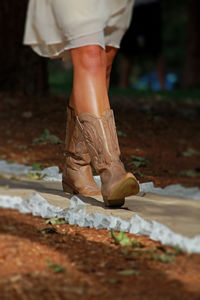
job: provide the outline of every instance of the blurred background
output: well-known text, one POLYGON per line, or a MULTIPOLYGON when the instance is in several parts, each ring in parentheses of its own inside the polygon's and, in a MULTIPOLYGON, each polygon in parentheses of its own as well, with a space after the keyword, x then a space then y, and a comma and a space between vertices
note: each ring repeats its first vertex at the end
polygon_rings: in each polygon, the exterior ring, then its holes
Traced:
MULTIPOLYGON (((200 33, 200 0, 194 0, 136 0, 133 16, 133 20, 128 31, 122 42, 122 46, 116 58, 112 72, 110 95, 111 106, 114 109, 123 162, 128 170, 134 172, 140 182, 147 181, 152 181, 159 186, 165 186, 174 183, 181 183, 188 186, 200 186, 200 33)), ((0 0, 0 110, 0 159, 34 166, 39 164, 40 168, 57 164, 62 172, 65 153, 64 147, 67 100, 72 87, 72 69, 70 61, 52 60, 39 57, 28 47, 22 45, 27 4, 29 0, 0 0)))
MULTIPOLYGON (((130 76, 128 85, 122 83, 123 61, 124 53, 120 52, 117 56, 113 70, 112 79, 112 88, 127 88, 134 93, 134 90, 141 91, 151 90, 156 91, 164 89, 160 84, 157 72, 158 68, 157 56, 162 55, 161 67, 165 76, 165 90, 174 91, 189 90, 194 94, 199 94, 197 90, 200 88, 200 2, 197 0, 160 0, 160 14, 158 11, 153 13, 145 2, 152 2, 155 6, 156 1, 152 0, 148 1, 136 0, 135 10, 137 10, 132 26, 132 31, 128 37, 128 44, 133 51, 124 46, 126 55, 129 50, 129 56, 132 56, 132 69, 127 71, 130 76), (140 50, 134 51, 134 43, 132 39, 136 39, 140 50), (151 35, 148 38, 151 42, 144 40, 148 35, 148 29, 151 35), (138 12, 139 5, 141 12, 138 12), (145 9, 146 4, 148 8, 145 9)), ((69 93, 71 89, 72 79, 72 71, 70 63, 63 63, 58 60, 47 60, 39 57, 35 54, 29 48, 22 45, 23 34, 27 3, 27 0, 22 0, 17 2, 13 0, 9 1, 2 0, 0 6, 1 35, 0 62, 1 67, 0 80, 0 91, 18 91, 29 94, 38 94, 50 92, 57 93, 69 93)))

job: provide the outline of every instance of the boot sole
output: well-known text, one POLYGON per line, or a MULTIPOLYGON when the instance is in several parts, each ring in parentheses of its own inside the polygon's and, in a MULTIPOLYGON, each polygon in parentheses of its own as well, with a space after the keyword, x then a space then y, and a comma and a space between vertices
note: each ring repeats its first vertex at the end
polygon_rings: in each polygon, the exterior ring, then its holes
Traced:
POLYGON ((84 196, 89 197, 99 195, 101 195, 101 192, 92 193, 94 192, 88 193, 81 193, 78 191, 74 189, 70 186, 67 184, 63 182, 62 183, 63 191, 67 193, 69 193, 75 195, 80 194, 84 196))
POLYGON ((125 201, 125 197, 132 196, 130 195, 135 195, 139 193, 139 185, 135 177, 130 173, 128 173, 122 181, 117 185, 110 194, 109 196, 103 198, 106 206, 117 206, 119 207, 123 205, 125 201))

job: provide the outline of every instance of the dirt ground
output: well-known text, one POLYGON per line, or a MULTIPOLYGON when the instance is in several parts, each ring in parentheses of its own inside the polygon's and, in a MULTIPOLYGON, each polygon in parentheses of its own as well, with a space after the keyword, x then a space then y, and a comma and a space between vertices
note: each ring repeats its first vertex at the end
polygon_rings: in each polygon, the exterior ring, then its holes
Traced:
MULTIPOLYGON (((115 244, 108 231, 83 228, 66 224, 58 225, 46 225, 44 219, 27 215, 23 215, 15 211, 0 209, 0 299, 134 299, 181 299, 200 300, 200 255, 190 255, 164 246, 145 237, 135 236, 141 247, 125 247, 115 244), (45 228, 49 227, 50 233, 45 228)), ((135 173, 140 182, 153 181, 158 186, 164 186, 175 183, 181 183, 186 186, 200 186, 200 104, 189 101, 179 102, 165 101, 161 98, 149 99, 138 99, 122 96, 112 96, 111 100, 115 113, 122 157, 127 169, 135 173)), ((17 95, 0 94, 0 159, 31 165, 41 163, 42 168, 54 165, 58 165, 62 171, 64 157, 65 113, 66 97, 61 96, 41 97, 33 97, 17 95), (43 143, 33 139, 41 137, 45 129, 60 139, 61 144, 50 144, 43 134, 43 143)))

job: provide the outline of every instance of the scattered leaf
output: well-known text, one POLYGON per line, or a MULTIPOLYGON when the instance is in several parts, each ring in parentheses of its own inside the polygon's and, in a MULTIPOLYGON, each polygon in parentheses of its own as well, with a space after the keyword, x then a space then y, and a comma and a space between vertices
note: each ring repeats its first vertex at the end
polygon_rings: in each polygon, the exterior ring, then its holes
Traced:
POLYGON ((178 255, 183 253, 182 249, 177 245, 176 244, 173 248, 176 256, 177 255, 178 255))
POLYGON ((195 169, 190 169, 192 170, 184 170, 179 173, 180 176, 193 177, 191 178, 199 177, 200 176, 200 172, 199 171, 195 169))
POLYGON ((43 234, 49 233, 52 234, 59 234, 59 232, 57 231, 58 230, 52 227, 51 228, 49 227, 45 228, 43 228, 38 231, 43 234))
POLYGON ((131 155, 132 160, 127 164, 129 165, 133 165, 138 168, 142 166, 146 166, 149 161, 147 158, 141 156, 131 155))
POLYGON ((68 222, 64 220, 60 219, 59 219, 56 217, 52 218, 51 218, 45 221, 45 224, 57 225, 68 224, 68 222))
POLYGON ((116 237, 113 230, 111 230, 111 236, 114 240, 116 244, 119 244, 123 246, 131 246, 131 245, 128 235, 123 232, 119 232, 119 233, 116 237))
POLYGON ((127 137, 127 135, 123 132, 119 130, 117 130, 117 135, 120 137, 127 137))
POLYGON ((140 244, 139 243, 136 239, 132 238, 131 237, 131 242, 133 247, 140 247, 140 244))
POLYGON ((123 270, 118 272, 118 274, 126 276, 134 275, 138 276, 139 274, 139 272, 135 270, 129 269, 125 270, 123 270))
POLYGON ((58 273, 65 272, 65 270, 66 270, 64 266, 57 264, 52 263, 49 259, 46 259, 46 262, 50 269, 52 269, 54 273, 58 273))
POLYGON ((32 164, 32 170, 37 171, 41 171, 42 163, 36 163, 32 164))
POLYGON ((155 252, 155 248, 151 248, 143 250, 142 251, 141 249, 139 253, 142 254, 154 253, 155 252))
POLYGON ((16 145, 15 147, 18 149, 23 150, 27 150, 28 148, 28 146, 26 145, 16 145))
POLYGON ((152 255, 152 259, 157 260, 155 261, 160 261, 164 263, 169 263, 173 262, 175 258, 174 257, 173 255, 162 254, 160 255, 156 253, 152 255))
POLYGON ((129 250, 125 249, 121 250, 121 253, 124 255, 128 255, 129 254, 129 250))
POLYGON ((33 143, 35 144, 42 143, 47 144, 45 143, 60 144, 63 142, 55 135, 51 134, 49 130, 47 129, 45 129, 41 136, 37 138, 33 139, 33 143))
POLYGON ((200 153, 200 152, 192 148, 188 148, 186 151, 182 152, 182 155, 185 157, 191 157, 197 155, 199 155, 200 153))
POLYGON ((144 162, 148 162, 148 159, 142 156, 131 155, 131 159, 132 158, 138 161, 144 162))
POLYGON ((42 175, 41 173, 37 172, 35 173, 29 172, 28 175, 29 179, 32 180, 40 180, 44 179, 47 175, 48 174, 44 174, 42 175))
POLYGON ((133 173, 141 177, 142 178, 146 176, 142 173, 143 172, 137 171, 133 173))
POLYGON ((131 241, 129 238, 127 234, 123 232, 119 232, 119 234, 117 236, 115 235, 113 230, 111 230, 110 233, 111 233, 111 237, 112 237, 115 243, 116 244, 120 244, 122 246, 127 247, 131 246, 136 247, 140 247, 140 245, 137 241, 136 239, 132 238, 131 237, 131 241))

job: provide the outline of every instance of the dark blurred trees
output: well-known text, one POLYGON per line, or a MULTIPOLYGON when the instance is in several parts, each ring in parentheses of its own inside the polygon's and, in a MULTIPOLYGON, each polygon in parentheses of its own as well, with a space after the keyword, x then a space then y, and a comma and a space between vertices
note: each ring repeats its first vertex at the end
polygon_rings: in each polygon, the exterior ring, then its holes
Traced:
POLYGON ((186 56, 185 60, 183 77, 183 81, 182 83, 184 88, 200 88, 200 1, 198 0, 187 0, 188 23, 187 32, 187 37, 186 56))
POLYGON ((44 93, 48 90, 47 72, 46 59, 44 59, 35 54, 29 47, 22 45, 27 4, 28 4, 28 0, 22 0, 18 1, 14 0, 1 0, 0 3, 0 75, 0 91, 18 91, 29 94, 38 93, 44 93))
MULTIPOLYGON (((47 64, 46 60, 38 56, 28 47, 22 45, 25 19, 28 0, 0 0, 0 87, 0 91, 18 91, 29 94, 38 93, 45 93, 48 89, 48 83, 47 64)), ((185 1, 181 0, 171 1, 167 0, 163 0, 164 26, 164 50, 168 69, 181 70, 183 67, 183 75, 182 86, 185 88, 200 88, 200 0, 189 0, 185 1), (185 37, 187 31, 187 43, 185 43, 185 37), (186 54, 184 59, 184 46, 186 50, 186 54), (187 2, 187 7, 184 3, 187 2)))

